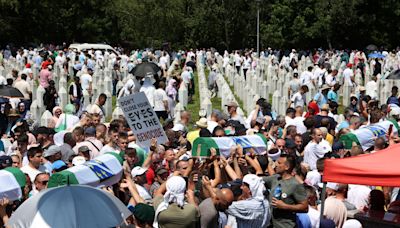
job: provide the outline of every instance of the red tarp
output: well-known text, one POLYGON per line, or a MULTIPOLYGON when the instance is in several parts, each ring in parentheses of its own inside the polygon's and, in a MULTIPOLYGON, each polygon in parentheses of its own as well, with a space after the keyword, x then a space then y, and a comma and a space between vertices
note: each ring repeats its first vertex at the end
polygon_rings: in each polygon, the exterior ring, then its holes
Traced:
POLYGON ((396 144, 383 150, 370 154, 361 155, 354 157, 339 159, 329 159, 325 160, 323 179, 324 182, 331 182, 351 184, 357 184, 375 186, 387 186, 400 187, 400 144, 396 144))

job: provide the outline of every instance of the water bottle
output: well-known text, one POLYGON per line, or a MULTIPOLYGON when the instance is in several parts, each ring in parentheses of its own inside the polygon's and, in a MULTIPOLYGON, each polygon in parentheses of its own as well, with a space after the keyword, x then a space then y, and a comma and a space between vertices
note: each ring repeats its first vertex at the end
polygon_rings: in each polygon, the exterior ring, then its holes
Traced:
POLYGON ((281 200, 282 189, 281 188, 281 184, 278 184, 274 191, 274 195, 273 193, 274 198, 279 199, 277 200, 281 200))

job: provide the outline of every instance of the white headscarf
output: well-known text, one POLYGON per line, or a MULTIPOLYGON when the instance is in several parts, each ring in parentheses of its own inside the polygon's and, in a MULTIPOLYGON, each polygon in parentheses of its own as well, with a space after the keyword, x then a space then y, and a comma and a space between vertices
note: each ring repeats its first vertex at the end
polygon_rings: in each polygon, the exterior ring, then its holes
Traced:
POLYGON ((183 207, 185 203, 184 199, 185 197, 186 186, 186 182, 183 177, 177 176, 173 176, 167 180, 166 185, 166 192, 164 195, 164 200, 157 208, 153 225, 153 227, 158 228, 158 215, 169 207, 170 203, 174 203, 178 205, 179 207, 183 207))
POLYGON ((358 220, 354 219, 350 219, 346 221, 345 221, 342 228, 362 228, 362 225, 358 220))
POLYGON ((264 193, 266 189, 264 185, 264 182, 261 177, 258 176, 254 174, 246 174, 243 179, 243 183, 247 183, 249 186, 250 190, 252 194, 252 198, 259 200, 265 200, 264 193))

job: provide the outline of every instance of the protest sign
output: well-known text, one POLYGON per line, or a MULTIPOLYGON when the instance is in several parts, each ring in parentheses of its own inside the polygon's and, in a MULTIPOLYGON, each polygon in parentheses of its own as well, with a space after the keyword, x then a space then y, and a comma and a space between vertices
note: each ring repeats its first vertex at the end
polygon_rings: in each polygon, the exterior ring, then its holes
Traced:
POLYGON ((156 138, 158 143, 161 144, 167 142, 168 140, 156 114, 150 104, 146 96, 143 92, 139 92, 128 96, 121 97, 118 101, 120 106, 124 113, 126 119, 136 138, 136 142, 139 146, 144 147, 150 147, 151 141, 152 138, 156 138))

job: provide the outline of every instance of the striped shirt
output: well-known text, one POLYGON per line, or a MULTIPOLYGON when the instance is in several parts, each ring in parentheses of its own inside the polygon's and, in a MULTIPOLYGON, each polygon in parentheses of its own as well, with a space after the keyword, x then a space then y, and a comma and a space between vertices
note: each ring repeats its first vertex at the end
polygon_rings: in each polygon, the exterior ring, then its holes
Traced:
POLYGON ((243 228, 254 227, 261 228, 265 228, 269 225, 270 221, 270 209, 269 202, 266 200, 260 201, 251 197, 250 199, 233 202, 231 206, 226 210, 229 216, 227 225, 233 216, 236 220, 236 224, 231 227, 243 228))

